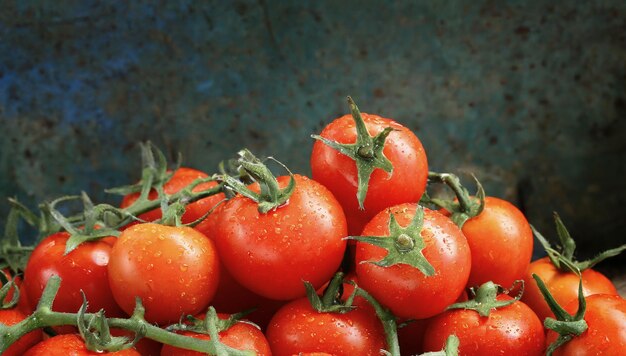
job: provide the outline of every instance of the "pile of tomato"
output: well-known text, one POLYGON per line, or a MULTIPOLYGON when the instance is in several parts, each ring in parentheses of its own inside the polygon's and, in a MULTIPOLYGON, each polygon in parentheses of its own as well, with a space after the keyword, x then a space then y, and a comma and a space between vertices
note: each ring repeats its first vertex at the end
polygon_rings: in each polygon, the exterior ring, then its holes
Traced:
MULTIPOLYGON (((126 189, 120 205, 98 215, 91 210, 77 219, 64 217, 53 206, 47 205, 59 230, 39 240, 22 264, 7 263, 1 275, 4 299, 0 322, 6 326, 15 325, 35 312, 52 275, 62 279, 51 309, 56 312, 78 313, 86 298, 87 313, 104 312, 104 321, 136 317, 137 299, 146 311, 141 316, 148 323, 188 337, 208 340, 217 334, 201 327, 211 305, 222 319, 247 310, 243 318, 219 330, 219 342, 236 350, 252 350, 258 355, 411 355, 442 350, 452 334, 458 338, 458 355, 543 355, 557 339, 556 355, 626 355, 626 303, 609 279, 591 268, 595 262, 575 261, 573 241, 557 216, 557 230, 562 246, 553 247, 537 232, 549 256, 532 262, 533 230, 521 211, 503 199, 486 195, 478 183, 478 193, 470 195, 453 174, 429 172, 425 149, 412 131, 393 120, 361 112, 349 98, 351 113, 329 123, 314 139, 311 161, 311 177, 293 173, 271 159, 260 160, 244 149, 231 167, 213 175, 184 166, 166 170, 153 159, 143 170, 153 169, 153 175, 143 175, 141 182, 126 189), (456 198, 431 198, 425 190, 434 184, 447 184, 456 198), (160 201, 160 207, 148 210, 136 208, 150 201, 160 201), (586 324, 584 331, 568 331, 568 323, 586 324), (192 194, 210 190, 214 192, 197 200, 192 194), (280 169, 283 175, 275 176, 268 166, 280 169), (176 194, 182 198, 175 201, 167 200, 176 194), (140 214, 128 216, 134 207, 140 214), (112 222, 127 221, 122 227, 112 222), (155 164, 162 170, 154 173, 155 164)), ((2 355, 96 355, 106 350, 90 350, 89 333, 72 325, 51 324, 47 327, 30 332, 9 347, 2 355)), ((201 355, 145 337, 109 353, 132 355, 201 355)), ((112 327, 109 334, 133 338, 133 333, 112 327)), ((1 257, 8 261, 6 247, 1 257)))

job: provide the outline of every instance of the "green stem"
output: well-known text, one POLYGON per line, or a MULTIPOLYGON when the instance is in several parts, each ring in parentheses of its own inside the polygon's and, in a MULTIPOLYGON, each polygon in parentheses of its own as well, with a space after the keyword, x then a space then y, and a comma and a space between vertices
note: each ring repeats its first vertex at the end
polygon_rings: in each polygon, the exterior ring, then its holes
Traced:
POLYGON ((374 309, 383 326, 385 332, 387 347, 387 354, 393 356, 400 356, 400 348, 398 339, 396 318, 390 311, 385 308, 373 297, 369 293, 357 286, 355 286, 356 292, 357 295, 362 297, 367 300, 374 309))

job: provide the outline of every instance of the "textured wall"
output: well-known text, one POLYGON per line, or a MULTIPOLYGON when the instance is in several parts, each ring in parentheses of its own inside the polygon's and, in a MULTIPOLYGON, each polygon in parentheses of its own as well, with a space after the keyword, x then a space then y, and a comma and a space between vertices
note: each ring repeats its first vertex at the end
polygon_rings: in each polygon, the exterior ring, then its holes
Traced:
MULTIPOLYGON (((0 1, 0 197, 15 196, 32 205, 37 201, 86 190, 98 201, 116 201, 101 189, 137 180, 139 164, 136 141, 150 139, 170 153, 182 152, 188 164, 212 172, 217 163, 244 145, 261 154, 276 156, 295 169, 307 173, 311 142, 309 135, 337 116, 347 113, 345 95, 353 95, 362 110, 394 118, 414 130, 425 144, 432 170, 476 173, 490 194, 513 200, 547 236, 554 236, 550 213, 557 209, 588 254, 623 242, 626 223, 621 211, 626 203, 626 4, 622 1, 575 2, 553 5, 553 1, 394 1, 185 1, 137 2, 91 1, 0 1)), ((0 213, 5 216, 9 205, 2 203, 0 213)))

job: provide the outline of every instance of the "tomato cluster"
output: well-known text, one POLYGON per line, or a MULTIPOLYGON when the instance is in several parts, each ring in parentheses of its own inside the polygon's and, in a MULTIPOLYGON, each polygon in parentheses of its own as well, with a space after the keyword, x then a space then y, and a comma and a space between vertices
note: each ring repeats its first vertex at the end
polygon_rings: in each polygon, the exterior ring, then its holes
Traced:
MULTIPOLYGON (((260 355, 379 355, 382 349, 393 355, 412 355, 454 347, 461 355, 542 355, 556 339, 562 354, 626 354, 626 303, 607 278, 589 268, 599 261, 576 262, 572 246, 554 249, 537 233, 550 256, 531 263, 534 232, 521 211, 503 199, 485 195, 480 185, 477 193, 471 196, 454 175, 429 172, 426 153, 415 133, 394 120, 362 113, 349 98, 351 113, 333 121, 315 138, 311 159, 312 177, 290 173, 276 178, 264 162, 244 149, 232 170, 223 166, 220 173, 212 175, 185 166, 170 170, 152 156, 154 147, 149 146, 141 182, 116 191, 124 195, 119 208, 93 204, 83 196, 86 211, 77 217, 63 217, 53 203, 46 206, 50 221, 56 222, 57 230, 39 241, 22 267, 4 251, 2 257, 11 266, 2 272, 0 341, 10 338, 8 326, 37 323, 46 329, 29 332, 5 350, 3 355, 97 354, 101 351, 132 355, 194 355, 205 346, 217 354, 248 350, 260 355), (428 184, 446 183, 457 196, 454 200, 431 198, 425 192, 428 184), (62 279, 52 302, 48 286, 56 276, 62 279), (585 324, 579 332, 561 331, 567 323, 585 324), (229 315, 249 310, 245 322, 229 315)), ((556 221, 562 244, 574 244, 557 217, 556 221)))

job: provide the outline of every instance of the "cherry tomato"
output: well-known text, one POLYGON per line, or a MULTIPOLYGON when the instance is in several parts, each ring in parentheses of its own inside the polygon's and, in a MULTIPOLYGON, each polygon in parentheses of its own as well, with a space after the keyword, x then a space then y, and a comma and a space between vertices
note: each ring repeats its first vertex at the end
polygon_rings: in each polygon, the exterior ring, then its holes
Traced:
MULTIPOLYGON (((304 297, 293 301, 287 304, 276 313, 270 322, 266 334, 274 356, 286 355, 287 356, 296 355, 300 352, 325 352, 335 356, 368 355, 380 355, 380 349, 384 349, 386 344, 384 330, 372 307, 360 297, 355 298, 354 304, 357 308, 346 313, 329 313, 319 312, 313 309, 308 299, 304 297)), ((344 298, 348 295, 344 291, 344 298)))
MULTIPOLYGON (((243 321, 239 321, 226 330, 219 333, 219 341, 226 345, 239 350, 250 350, 256 352, 256 356, 271 356, 272 354, 267 340, 262 331, 256 325, 243 321)), ((199 352, 177 348, 170 345, 164 345, 160 356, 200 356, 205 354, 199 352)), ((205 340, 210 340, 210 336, 206 334, 202 334, 184 331, 186 332, 179 332, 183 335, 205 340)), ((228 319, 228 314, 218 314, 219 319, 228 319)))
MULTIPOLYGON (((170 179, 163 185, 163 189, 166 194, 174 194, 188 186, 197 179, 210 177, 205 173, 191 168, 183 167, 179 167, 174 173, 170 179)), ((197 220, 203 216, 224 198, 224 194, 220 193, 196 201, 185 206, 185 212, 182 217, 182 223, 187 224, 197 220)), ((143 220, 149 222, 161 219, 162 213, 160 209, 156 209, 139 215, 138 217, 143 220)), ((138 199, 140 193, 133 193, 124 197, 120 206, 125 208, 131 205, 138 199)), ((218 182, 213 181, 200 184, 193 189, 194 192, 205 190, 216 186, 218 182)), ((158 195, 156 191, 152 190, 147 197, 152 200, 157 199, 158 195)), ((126 226, 128 227, 137 223, 132 223, 126 226)))
MULTIPOLYGON (((225 207, 220 211, 216 228, 215 239, 220 258, 233 277, 244 287, 266 298, 281 300, 289 300, 306 295, 303 280, 309 281, 316 289, 329 279, 341 264, 346 245, 346 224, 344 215, 340 205, 329 191, 320 184, 304 176, 295 175, 296 187, 287 203, 264 214, 258 211, 257 203, 239 194, 227 202, 225 207)), ((279 186, 284 187, 288 184, 289 176, 278 177, 279 186)), ((258 184, 252 184, 249 189, 258 191, 258 184)))
POLYGON ((160 225, 152 223, 145 223, 133 226, 123 231, 112 250, 108 268, 109 274, 109 283, 115 299, 125 312, 130 313, 134 310, 136 297, 140 297, 146 310, 145 318, 150 322, 160 324, 177 322, 182 314, 195 314, 205 309, 213 297, 219 280, 219 261, 212 241, 198 231, 188 227, 176 227, 160 225))
MULTIPOLYGON (((349 235, 360 235, 363 227, 372 217, 385 208, 403 203, 419 201, 426 188, 428 169, 427 158, 422 144, 412 131, 393 120, 370 114, 360 113, 370 135, 375 136, 389 126, 394 129, 386 138, 383 154, 393 164, 393 172, 390 174, 381 169, 375 169, 371 175, 363 209, 359 208, 357 197, 358 179, 356 164, 353 159, 319 141, 314 142, 310 163, 313 179, 325 185, 335 196, 345 211, 349 235)), ((336 142, 348 144, 355 143, 357 135, 354 119, 348 114, 334 120, 323 129, 319 136, 336 142)))
MULTIPOLYGON (((573 337, 570 341, 556 349, 553 355, 556 356, 575 355, 579 356, 594 355, 626 355, 626 300, 617 295, 594 294, 586 298, 586 310, 584 318, 589 328, 580 335, 573 337)), ((577 313, 578 305, 578 300, 573 300, 563 308, 571 314, 577 313)), ((549 331, 546 340, 547 345, 551 344, 557 337, 557 334, 553 331, 549 331)))
POLYGON ((479 215, 467 220, 463 226, 462 230, 469 244, 472 257, 472 265, 468 283, 468 287, 479 286, 486 282, 490 281, 507 288, 513 285, 515 281, 523 278, 532 257, 533 245, 533 235, 529 224, 522 212, 509 202, 495 197, 486 197, 483 211, 479 215))
MULTIPOLYGON (((424 336, 424 351, 437 351, 442 349, 448 336, 454 334, 459 338, 459 355, 523 355, 530 356, 544 354, 545 338, 543 325, 534 312, 522 302, 517 301, 510 305, 491 310, 490 315, 482 318, 476 311, 468 309, 455 309, 446 311, 430 320, 424 336)), ((497 300, 501 301, 512 300, 509 295, 498 295, 497 300)))
POLYGON ((23 356, 86 356, 107 355, 130 356, 141 356, 139 352, 132 348, 116 352, 96 352, 88 350, 82 338, 77 334, 61 334, 63 335, 58 335, 41 342, 30 349, 23 356))
MULTIPOLYGON (((570 272, 562 272, 553 265, 548 257, 544 257, 531 263, 524 278, 526 287, 522 299, 526 304, 534 310, 542 321, 547 317, 555 317, 547 304, 535 282, 532 277, 532 274, 536 274, 543 280, 551 294, 560 305, 565 305, 578 298, 579 277, 575 274, 570 272)), ((612 282, 602 274, 592 269, 582 271, 583 294, 585 297, 596 294, 604 294, 617 295, 618 293, 612 282)))
MULTIPOLYGON (((28 349, 42 340, 42 330, 35 330, 25 335, 15 342, 6 350, 1 354, 4 356, 20 356, 28 349)), ((0 323, 9 326, 16 324, 24 320, 27 316, 17 309, 7 309, 3 310, 0 310, 0 323)))
MULTIPOLYGON (((410 319, 421 319, 433 316, 441 312, 461 295, 466 284, 470 271, 471 257, 467 242, 460 229, 448 218, 438 212, 424 208, 424 223, 420 234, 425 244, 422 253, 435 270, 435 275, 427 276, 416 268, 407 264, 397 264, 387 267, 381 267, 369 262, 382 260, 388 253, 383 248, 359 241, 356 246, 356 272, 360 285, 382 304, 391 310, 398 317, 410 319)), ((394 215, 400 226, 407 227, 416 213, 416 204, 402 204, 383 211, 376 215, 364 228, 362 236, 389 236, 389 226, 390 214, 394 215)))
POLYGON ((108 280, 108 267, 111 251, 116 241, 115 237, 108 237, 95 241, 83 243, 69 253, 65 254, 66 244, 70 236, 68 232, 60 232, 49 236, 40 242, 33 251, 26 265, 24 276, 24 285, 31 305, 36 306, 50 277, 57 274, 61 279, 61 284, 53 304, 53 310, 61 312, 77 312, 83 302, 81 291, 84 292, 89 303, 89 311, 105 310, 107 316, 114 317, 120 317, 125 315, 114 299, 108 280))

